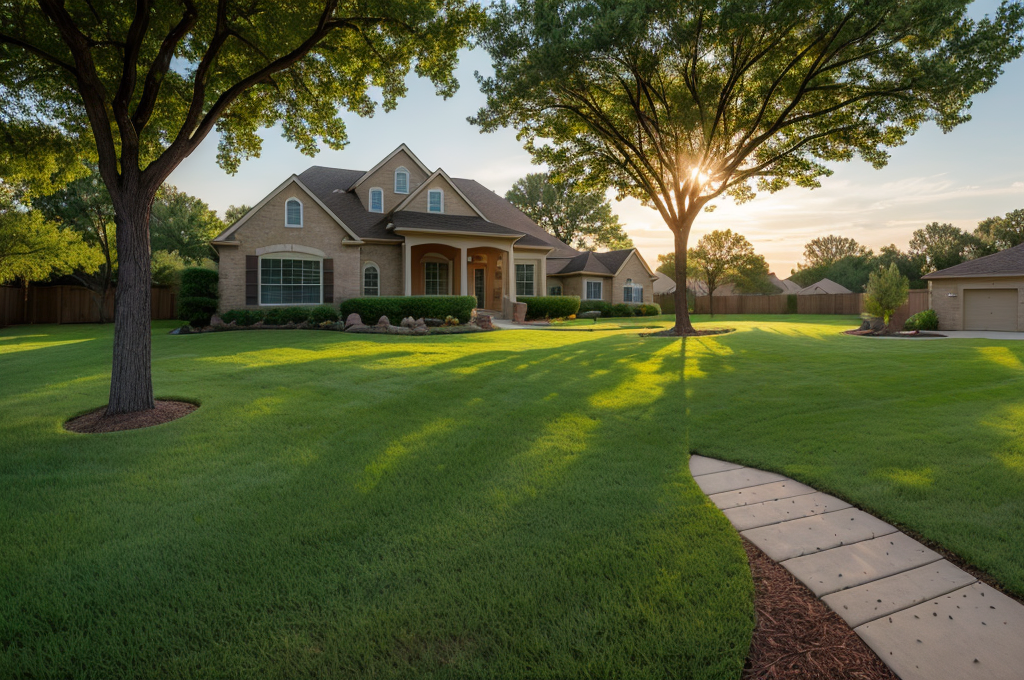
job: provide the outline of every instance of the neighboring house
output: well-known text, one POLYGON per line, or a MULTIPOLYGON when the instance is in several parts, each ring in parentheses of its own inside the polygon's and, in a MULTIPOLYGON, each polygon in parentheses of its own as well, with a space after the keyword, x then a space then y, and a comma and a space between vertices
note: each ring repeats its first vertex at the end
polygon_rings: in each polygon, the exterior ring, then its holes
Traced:
POLYGON ((430 170, 403 144, 367 172, 314 166, 284 182, 211 242, 219 254, 221 310, 262 306, 334 303, 351 297, 390 295, 474 295, 479 307, 511 317, 511 305, 515 300, 545 293, 634 304, 653 300, 653 273, 636 249, 597 253, 576 251, 549 234, 513 205, 472 179, 452 179, 442 169, 430 170))
POLYGON ((788 279, 780 279, 773 273, 769 273, 768 278, 771 283, 778 289, 780 294, 797 294, 801 289, 800 285, 788 279))
POLYGON ((975 330, 1024 331, 1024 244, 991 255, 961 263, 952 267, 925 275, 923 279, 928 281, 930 305, 938 317, 940 330, 975 330))
POLYGON ((676 282, 672 278, 660 271, 655 271, 655 275, 656 279, 653 284, 653 293, 656 295, 666 295, 675 293, 677 286, 676 282))
POLYGON ((853 292, 843 286, 824 277, 823 279, 811 285, 799 290, 796 294, 801 295, 824 294, 848 294, 853 292))

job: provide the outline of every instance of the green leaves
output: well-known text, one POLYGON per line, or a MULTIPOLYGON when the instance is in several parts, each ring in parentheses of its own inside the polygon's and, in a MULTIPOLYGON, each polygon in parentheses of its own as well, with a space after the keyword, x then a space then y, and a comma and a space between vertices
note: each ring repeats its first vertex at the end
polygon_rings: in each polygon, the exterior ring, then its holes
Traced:
POLYGON ((866 290, 865 305, 869 314, 882 319, 887 326, 893 313, 906 302, 908 296, 909 284, 908 278, 901 274, 896 264, 892 263, 888 268, 880 268, 870 274, 866 290))
POLYGON ((516 182, 504 197, 515 205, 543 228, 564 243, 580 250, 594 250, 598 248, 619 249, 632 248, 633 244, 615 215, 603 191, 584 190, 572 180, 556 181, 547 173, 531 173, 516 182))

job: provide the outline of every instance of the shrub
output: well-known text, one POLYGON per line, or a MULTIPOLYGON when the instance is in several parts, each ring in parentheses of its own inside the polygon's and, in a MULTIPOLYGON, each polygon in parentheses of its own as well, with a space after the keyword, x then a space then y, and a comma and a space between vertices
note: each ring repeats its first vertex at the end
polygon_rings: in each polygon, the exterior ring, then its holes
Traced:
POLYGON ((470 321, 472 311, 476 306, 476 298, 472 296, 380 296, 353 298, 346 300, 341 304, 341 316, 344 318, 353 313, 359 314, 365 324, 373 324, 382 316, 387 316, 396 326, 404 317, 445 319, 448 315, 457 318, 461 324, 470 321))
POLYGON ((276 307, 266 311, 264 320, 267 325, 286 325, 289 323, 300 324, 309 321, 311 312, 313 308, 309 307, 276 307))
POLYGON ((786 314, 798 314, 798 296, 795 294, 788 294, 787 297, 787 305, 786 314))
POLYGON ((904 330, 913 331, 933 331, 938 330, 938 320, 936 312, 930 309, 913 315, 904 323, 904 330))
POLYGON ((635 308, 635 314, 638 316, 657 316, 663 313, 659 304, 655 303, 643 303, 635 308))
POLYGON ((887 327, 892 314, 908 300, 909 279, 900 272, 895 262, 888 269, 881 267, 876 271, 870 274, 867 286, 865 301, 867 312, 874 316, 882 318, 887 327))
POLYGON ((218 271, 199 267, 189 267, 182 270, 180 276, 180 297, 185 297, 218 298, 218 271))
POLYGON ((580 298, 576 296, 538 296, 523 299, 527 306, 526 319, 565 318, 576 314, 580 307, 580 298))
POLYGON ((257 323, 265 320, 266 314, 264 310, 260 309, 238 309, 225 312, 220 315, 222 320, 227 324, 234 322, 239 326, 251 326, 257 323))
POLYGON ((622 303, 609 306, 610 307, 608 316, 615 317, 630 317, 634 316, 634 306, 622 303))
POLYGON ((178 303, 178 317, 193 327, 203 327, 209 325, 211 316, 217 311, 218 303, 218 271, 196 267, 191 267, 183 270, 181 276, 180 297, 178 303))
POLYGON ((332 305, 326 304, 321 304, 311 309, 309 316, 309 321, 318 325, 324 323, 338 321, 339 316, 337 311, 332 305))
POLYGON ((602 317, 606 317, 610 316, 611 306, 608 302, 597 300, 581 301, 577 315, 587 312, 596 311, 600 311, 602 317))

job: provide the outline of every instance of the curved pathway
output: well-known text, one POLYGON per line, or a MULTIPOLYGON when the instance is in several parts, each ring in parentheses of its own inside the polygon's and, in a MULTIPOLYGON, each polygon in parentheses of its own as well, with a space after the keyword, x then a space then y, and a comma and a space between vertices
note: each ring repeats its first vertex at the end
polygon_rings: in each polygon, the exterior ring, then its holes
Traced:
POLYGON ((1021 680, 1024 676, 1024 606, 983 583, 892 526, 840 500, 781 475, 692 454, 689 468, 699 486, 745 538, 789 571, 844 620, 901 680, 1021 680))

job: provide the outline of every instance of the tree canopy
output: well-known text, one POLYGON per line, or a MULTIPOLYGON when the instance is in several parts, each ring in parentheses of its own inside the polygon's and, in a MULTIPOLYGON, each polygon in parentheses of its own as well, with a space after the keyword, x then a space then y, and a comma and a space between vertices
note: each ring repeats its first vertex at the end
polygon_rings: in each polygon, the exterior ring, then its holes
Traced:
POLYGON ((724 283, 734 283, 741 292, 771 292, 774 288, 767 279, 768 267, 764 258, 754 252, 754 248, 746 238, 727 229, 713 231, 701 237, 695 247, 691 249, 688 255, 688 261, 692 277, 706 284, 713 307, 714 292, 724 283))
POLYGON ((567 245, 580 250, 595 250, 599 248, 624 249, 633 247, 632 241, 623 229, 603 191, 583 190, 573 181, 554 182, 548 173, 531 173, 516 181, 505 197, 541 227, 567 245))
POLYGON ((974 232, 974 236, 980 240, 988 250, 993 252, 1021 245, 1024 241, 1024 209, 1018 209, 1008 213, 1002 217, 991 217, 981 221, 974 232))
POLYGON ((14 202, 9 191, 0 191, 0 284, 20 282, 26 285, 30 282, 43 281, 55 275, 67 274, 75 270, 95 271, 101 260, 97 251, 83 242, 80 235, 70 229, 62 229, 56 224, 45 219, 39 211, 28 209, 14 202))
POLYGON ((910 253, 924 259, 927 271, 935 271, 948 268, 984 254, 984 247, 978 238, 952 224, 934 222, 914 231, 909 245, 910 253))
POLYGON ((869 251, 851 238, 834 235, 814 238, 805 245, 804 252, 805 267, 813 267, 830 266, 847 257, 867 255, 869 251))
POLYGON ((199 199, 179 190, 173 186, 164 184, 157 193, 151 214, 151 244, 153 252, 162 251, 174 254, 187 264, 196 265, 207 259, 213 258, 217 255, 208 243, 227 226, 206 203, 199 199))
MULTIPOLYGON (((471 120, 486 130, 513 126, 537 161, 546 163, 557 177, 575 177, 587 188, 614 188, 620 197, 634 197, 658 211, 675 236, 677 280, 685 276, 687 240, 695 217, 722 195, 746 201, 758 190, 777 191, 791 184, 812 188, 831 172, 827 163, 860 157, 879 168, 888 161, 887 148, 899 144, 929 120, 946 131, 967 120, 971 97, 992 87, 1004 64, 1021 54, 1022 7, 1016 3, 1001 4, 994 17, 974 21, 965 12, 970 0, 902 0, 894 2, 809 0, 765 4, 759 0, 640 0, 610 3, 549 0, 500 1, 493 6, 482 43, 494 60, 494 76, 478 76, 488 104, 471 120)), ((684 304, 677 301, 677 333, 693 332, 684 304)))
MULTIPOLYGON (((455 92, 457 53, 479 21, 479 8, 468 0, 364 0, 355 4, 328 0, 136 0, 130 3, 0 0, 0 136, 18 145, 0 158, 32 157, 42 140, 52 139, 80 158, 95 159, 114 208, 119 261, 109 415, 153 408, 150 356, 150 211, 157 192, 171 172, 215 129, 219 134, 218 164, 233 173, 243 159, 260 155, 260 130, 279 123, 286 139, 311 156, 321 142, 336 150, 348 142, 341 110, 369 117, 380 104, 389 111, 407 91, 406 78, 411 71, 432 81, 438 93, 446 97, 455 92)), ((29 175, 23 162, 12 169, 29 175)))

